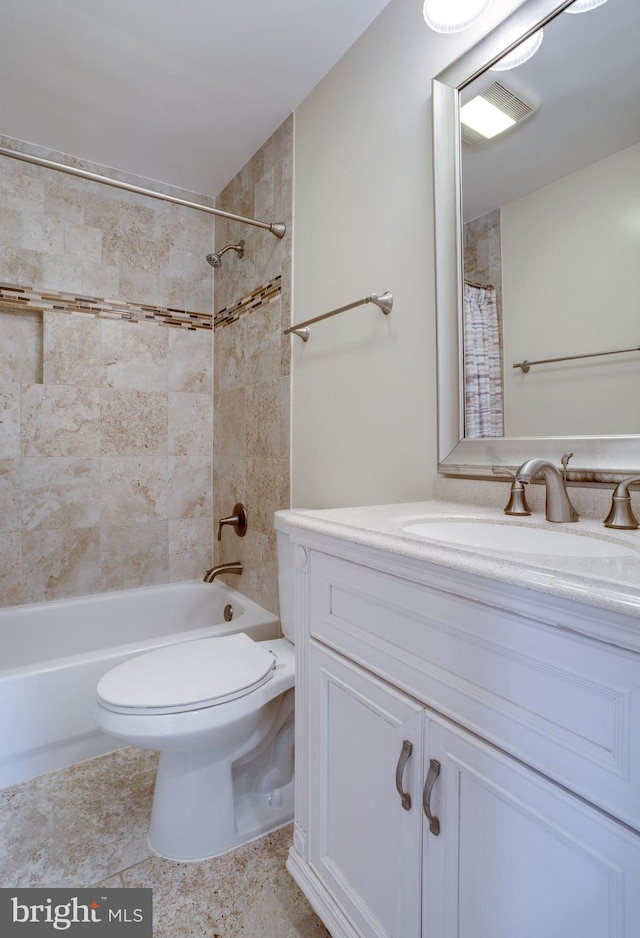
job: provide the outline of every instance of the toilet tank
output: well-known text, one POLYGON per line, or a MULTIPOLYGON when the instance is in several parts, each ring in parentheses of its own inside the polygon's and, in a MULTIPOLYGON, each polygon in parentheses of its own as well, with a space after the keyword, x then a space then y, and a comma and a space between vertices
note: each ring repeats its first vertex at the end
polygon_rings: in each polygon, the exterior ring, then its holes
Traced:
POLYGON ((294 546, 285 532, 276 528, 279 599, 282 634, 292 642, 295 642, 294 603, 294 566, 293 562, 294 546))

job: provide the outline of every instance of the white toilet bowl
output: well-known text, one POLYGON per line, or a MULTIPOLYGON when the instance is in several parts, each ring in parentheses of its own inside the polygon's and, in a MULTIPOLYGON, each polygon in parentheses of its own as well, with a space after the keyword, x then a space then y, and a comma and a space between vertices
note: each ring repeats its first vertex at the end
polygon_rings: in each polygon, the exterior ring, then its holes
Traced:
POLYGON ((162 648, 134 658, 111 670, 97 684, 96 724, 107 734, 131 745, 161 751, 155 787, 149 841, 154 852, 174 860, 196 860, 214 856, 288 821, 293 814, 293 717, 294 645, 286 638, 256 643, 243 632, 219 638, 202 639, 162 648))
POLYGON ((185 642, 161 648, 126 661, 103 676, 97 686, 96 722, 103 732, 126 743, 160 752, 149 837, 150 848, 162 856, 179 861, 210 858, 286 823, 293 818, 294 675, 295 665, 291 603, 292 577, 291 553, 288 540, 278 531, 278 554, 283 638, 256 642, 244 633, 185 642))

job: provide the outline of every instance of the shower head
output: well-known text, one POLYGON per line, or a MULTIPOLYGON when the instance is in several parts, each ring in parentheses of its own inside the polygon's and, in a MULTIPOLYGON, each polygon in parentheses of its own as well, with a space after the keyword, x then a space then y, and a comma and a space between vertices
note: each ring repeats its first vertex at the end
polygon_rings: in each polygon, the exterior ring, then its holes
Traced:
POLYGON ((237 253, 239 258, 242 258, 244 254, 244 249, 245 241, 241 240, 236 244, 228 244, 222 248, 219 252, 211 253, 205 256, 207 261, 212 267, 217 269, 221 267, 221 257, 229 250, 235 250, 237 253))

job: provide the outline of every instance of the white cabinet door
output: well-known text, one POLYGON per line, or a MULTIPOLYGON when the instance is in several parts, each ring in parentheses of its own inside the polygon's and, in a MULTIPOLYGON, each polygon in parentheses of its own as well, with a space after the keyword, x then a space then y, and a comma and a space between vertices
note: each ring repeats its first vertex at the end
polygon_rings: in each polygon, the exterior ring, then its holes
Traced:
POLYGON ((636 938, 640 933, 640 837, 591 806, 453 724, 430 715, 426 727, 425 772, 434 758, 441 764, 441 772, 433 786, 427 807, 440 820, 440 834, 432 835, 425 818, 423 938, 636 938))
POLYGON ((310 731, 308 743, 310 804, 308 838, 309 860, 317 875, 353 925, 354 933, 365 938, 419 938, 421 925, 421 777, 424 709, 409 697, 312 641, 309 695, 310 731))

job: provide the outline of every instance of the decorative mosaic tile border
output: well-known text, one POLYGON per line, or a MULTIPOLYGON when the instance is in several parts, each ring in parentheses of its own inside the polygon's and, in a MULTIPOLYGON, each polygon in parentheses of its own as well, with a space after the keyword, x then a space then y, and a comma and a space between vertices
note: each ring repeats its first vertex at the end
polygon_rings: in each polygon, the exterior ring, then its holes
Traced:
POLYGON ((254 290, 231 306, 218 311, 214 316, 214 329, 228 325, 236 321, 242 316, 254 310, 270 300, 281 292, 281 274, 254 290))
POLYGON ((99 318, 112 319, 121 319, 135 322, 144 321, 179 328, 212 330, 212 314, 146 305, 126 303, 85 296, 48 291, 37 291, 30 287, 23 287, 0 283, 0 309, 16 312, 26 311, 35 312, 55 311, 65 313, 92 315, 99 318))
POLYGON ((209 330, 231 324, 281 293, 281 274, 270 281, 258 287, 231 306, 218 311, 213 318, 210 314, 185 310, 127 303, 53 291, 37 291, 30 287, 17 286, 0 282, 0 309, 16 312, 26 311, 33 312, 57 311, 63 313, 91 315, 98 318, 152 322, 173 327, 209 330))

